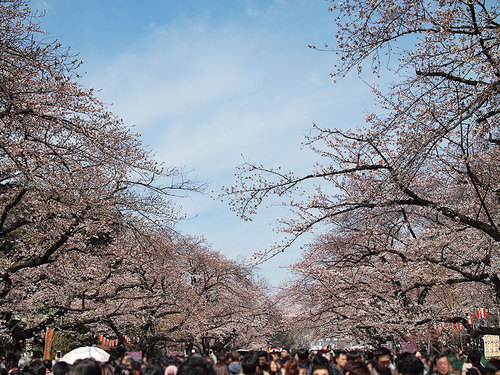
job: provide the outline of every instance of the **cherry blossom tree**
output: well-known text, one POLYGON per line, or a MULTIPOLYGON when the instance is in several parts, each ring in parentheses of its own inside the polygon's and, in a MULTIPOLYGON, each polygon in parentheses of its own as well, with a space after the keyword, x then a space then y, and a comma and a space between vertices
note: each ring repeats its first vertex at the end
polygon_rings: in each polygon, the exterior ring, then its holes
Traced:
POLYGON ((204 239, 184 236, 175 240, 169 252, 162 252, 161 256, 166 258, 162 265, 156 260, 159 254, 154 255, 151 262, 146 266, 153 275, 145 276, 140 285, 150 285, 150 291, 157 299, 145 300, 144 296, 140 298, 141 312, 129 320, 135 322, 144 322, 140 326, 141 334, 151 347, 159 342, 174 343, 184 343, 189 346, 196 345, 205 351, 209 349, 222 350, 238 344, 245 347, 264 347, 272 333, 272 327, 280 322, 281 315, 265 286, 255 278, 251 269, 211 249, 204 239))
POLYGON ((182 248, 185 252, 179 258, 185 260, 182 267, 189 281, 193 295, 190 299, 190 334, 193 342, 201 342, 204 348, 214 347, 220 349, 227 347, 232 344, 250 348, 260 348, 265 347, 270 336, 274 325, 280 322, 280 313, 265 286, 254 277, 252 269, 237 262, 228 259, 223 255, 208 248, 206 244, 198 242, 198 252, 191 251, 191 246, 182 248))
MULTIPOLYGON (((197 345, 204 349, 227 349, 232 345, 237 345, 256 348, 265 346, 276 325, 280 323, 280 312, 266 289, 253 275, 251 269, 227 258, 209 247, 204 240, 185 236, 173 236, 149 227, 149 235, 137 235, 137 230, 124 232, 103 247, 104 252, 99 253, 96 248, 91 255, 76 249, 65 252, 65 262, 61 262, 59 272, 47 274, 43 277, 32 277, 31 293, 12 309, 27 314, 33 315, 31 322, 43 327, 52 318, 52 326, 61 329, 83 326, 91 326, 107 337, 119 340, 119 345, 127 350, 139 348, 147 354, 162 346, 175 344, 197 345), (139 337, 139 342, 126 339, 139 337)), ((44 268, 36 268, 40 275, 44 273, 44 268)))
POLYGON ((384 77, 386 68, 394 78, 386 88, 373 88, 384 114, 368 114, 367 127, 355 130, 328 129, 316 125, 306 142, 318 155, 318 161, 311 172, 304 176, 255 164, 242 165, 238 183, 224 192, 239 215, 248 220, 270 196, 279 196, 294 214, 293 220, 281 221, 280 229, 287 234, 283 242, 268 250, 255 255, 257 263, 285 249, 306 232, 316 229, 322 233, 305 252, 303 260, 293 268, 298 278, 290 290, 300 295, 305 302, 297 309, 308 312, 319 332, 324 327, 337 329, 366 337, 381 337, 389 333, 400 335, 416 327, 426 328, 439 321, 466 323, 464 318, 478 306, 487 307, 496 317, 500 297, 499 258, 500 158, 498 88, 500 81, 498 8, 487 1, 386 1, 349 0, 334 3, 329 11, 335 13, 338 30, 335 47, 324 46, 340 57, 332 77, 342 77, 354 69, 361 75, 366 67, 377 76, 384 77))
POLYGON ((178 209, 169 198, 200 187, 186 180, 182 171, 157 164, 142 147, 139 139, 93 95, 93 90, 86 89, 77 83, 79 61, 70 56, 60 44, 46 36, 39 28, 37 17, 29 8, 26 1, 14 0, 0 3, 0 250, 0 314, 4 323, 0 328, 6 335, 19 318, 29 318, 29 329, 24 333, 16 333, 15 340, 30 335, 32 331, 53 323, 70 312, 82 310, 95 284, 112 282, 109 270, 115 270, 126 257, 123 238, 146 235, 145 227, 168 230, 177 218, 178 209), (74 305, 78 298, 83 306, 76 310, 74 305))
POLYGON ((166 167, 155 162, 142 147, 139 139, 88 90, 78 84, 78 60, 72 58, 57 41, 50 40, 39 28, 38 19, 24 0, 12 0, 0 5, 0 155, 0 336, 10 338, 14 347, 19 339, 28 338, 49 326, 60 329, 89 327, 116 339, 128 350, 135 344, 126 337, 140 337, 139 345, 148 353, 159 343, 181 342, 222 348, 230 345, 263 346, 271 333, 270 326, 279 320, 279 314, 265 287, 254 277, 250 268, 229 259, 212 249, 202 240, 180 235, 172 229, 178 215, 178 209, 169 198, 202 187, 186 179, 182 170, 166 167), (15 327, 21 319, 23 328, 15 327))

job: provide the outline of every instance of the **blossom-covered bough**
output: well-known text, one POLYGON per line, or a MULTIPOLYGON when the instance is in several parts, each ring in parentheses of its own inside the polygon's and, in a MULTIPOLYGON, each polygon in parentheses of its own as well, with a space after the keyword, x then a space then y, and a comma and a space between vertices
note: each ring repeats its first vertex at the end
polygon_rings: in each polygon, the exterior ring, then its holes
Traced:
POLYGON ((440 322, 462 322, 472 336, 494 330, 499 322, 491 321, 474 332, 465 319, 477 306, 486 307, 496 318, 500 297, 499 261, 500 173, 499 87, 500 83, 500 27, 497 3, 486 1, 386 1, 349 0, 332 3, 330 11, 336 15, 337 27, 336 46, 322 48, 336 52, 338 64, 331 77, 341 77, 355 69, 359 74, 368 69, 376 75, 393 77, 386 88, 374 89, 383 114, 368 114, 367 127, 355 130, 330 129, 315 125, 306 143, 318 154, 318 160, 311 173, 305 176, 252 164, 243 165, 238 183, 224 191, 223 196, 232 200, 234 211, 248 219, 264 201, 277 196, 294 211, 294 218, 281 224, 281 230, 287 234, 283 242, 265 252, 256 254, 256 261, 262 261, 285 249, 306 232, 318 227, 321 234, 305 250, 302 260, 292 268, 297 278, 289 292, 291 300, 302 301, 297 307, 306 325, 316 329, 318 335, 334 331, 383 340, 389 336, 404 337, 429 328, 440 322))

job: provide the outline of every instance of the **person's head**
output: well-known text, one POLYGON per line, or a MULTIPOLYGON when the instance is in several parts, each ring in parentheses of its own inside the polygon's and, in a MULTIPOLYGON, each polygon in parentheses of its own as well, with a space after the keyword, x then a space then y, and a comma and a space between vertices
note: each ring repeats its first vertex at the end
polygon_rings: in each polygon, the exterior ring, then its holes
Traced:
POLYGON ((391 362, 391 353, 389 349, 383 347, 379 347, 374 353, 374 364, 378 372, 384 372, 388 369, 391 362))
POLYGON ((424 368, 422 361, 418 358, 412 353, 403 353, 397 357, 396 362, 396 366, 398 371, 400 375, 422 375, 424 368))
POLYGON ((348 361, 345 366, 344 371, 345 371, 345 375, 370 375, 370 372, 368 368, 364 362, 357 360, 355 361, 348 361))
POLYGON ((246 375, 253 375, 257 372, 257 368, 259 363, 259 359, 258 354, 254 353, 250 353, 246 356, 245 356, 242 362, 242 372, 246 375))
POLYGON ((174 365, 169 365, 165 368, 164 375, 177 375, 178 370, 176 366, 174 365))
POLYGON ((196 356, 191 356, 190 358, 180 364, 178 368, 178 375, 214 375, 213 367, 204 359, 196 356))
POLYGON ((140 375, 164 375, 164 374, 160 367, 153 365, 148 365, 140 369, 140 375))
POLYGON ((348 352, 347 353, 347 361, 353 361, 362 360, 362 352, 357 350, 353 350, 348 352))
POLYGON ((33 360, 26 366, 22 369, 23 374, 28 375, 45 375, 46 373, 46 368, 44 364, 41 360, 33 360))
POLYGON ((290 348, 286 347, 284 347, 283 349, 282 347, 281 353, 281 357, 283 357, 284 358, 289 356, 290 354, 290 348))
POLYGON ((217 356, 217 364, 220 365, 225 365, 227 360, 227 358, 225 354, 223 353, 218 353, 217 356))
POLYGON ((48 372, 52 371, 52 361, 50 360, 43 360, 43 363, 46 369, 50 371, 48 372))
POLYGON ((474 364, 478 364, 480 362, 481 358, 481 353, 479 350, 475 349, 471 349, 468 353, 467 362, 474 364))
POLYGON ((335 362, 338 368, 342 370, 344 370, 345 366, 347 362, 347 352, 343 350, 339 350, 335 352, 335 362))
POLYGON ((314 375, 330 375, 330 373, 329 366, 321 364, 315 366, 314 367, 313 365, 311 374, 314 375))
POLYGON ((98 362, 92 358, 88 358, 80 361, 74 365, 72 371, 72 375, 101 375, 101 370, 99 362, 98 362))
POLYGON ((137 372, 141 370, 141 363, 137 361, 133 360, 132 361, 130 367, 132 370, 137 372))
POLYGON ((317 354, 312 357, 311 362, 311 366, 314 367, 320 365, 330 366, 328 360, 325 355, 321 352, 318 351, 317 354))
POLYGON ((240 354, 236 351, 232 351, 230 354, 230 362, 239 362, 240 360, 240 354))
POLYGON ((450 373, 451 371, 451 364, 449 359, 447 355, 445 354, 440 354, 436 356, 435 365, 435 371, 440 375, 446 375, 450 373))
POLYGON ((289 358, 284 365, 285 375, 297 375, 298 373, 298 365, 297 361, 293 358, 289 358))
POLYGON ((52 370, 53 374, 54 375, 66 375, 70 370, 70 365, 65 362, 60 361, 55 363, 52 370))
POLYGON ((262 369, 266 367, 268 359, 268 355, 267 352, 263 351, 260 351, 258 355, 258 365, 260 369, 262 369))
POLYGON ((203 358, 203 356, 200 348, 194 345, 191 351, 191 356, 197 357, 199 358, 203 358))
POLYGON ((308 358, 309 358, 309 354, 308 350, 304 348, 299 348, 297 352, 297 357, 300 362, 307 362, 308 358))
POLYGON ((487 375, 500 375, 500 359, 490 359, 486 364, 485 366, 486 372, 487 375))
POLYGON ((274 374, 278 373, 280 369, 279 362, 276 360, 272 359, 269 363, 268 368, 269 368, 269 372, 270 374, 274 374))

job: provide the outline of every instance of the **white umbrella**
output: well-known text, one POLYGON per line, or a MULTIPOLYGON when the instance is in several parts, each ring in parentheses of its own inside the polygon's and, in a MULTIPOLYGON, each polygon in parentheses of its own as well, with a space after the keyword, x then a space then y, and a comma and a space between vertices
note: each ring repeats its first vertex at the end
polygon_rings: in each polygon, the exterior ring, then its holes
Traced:
POLYGON ((73 364, 77 359, 93 358, 100 362, 107 362, 110 356, 107 352, 102 349, 96 347, 90 346, 85 347, 80 347, 73 350, 64 355, 60 360, 65 362, 69 364, 73 364))

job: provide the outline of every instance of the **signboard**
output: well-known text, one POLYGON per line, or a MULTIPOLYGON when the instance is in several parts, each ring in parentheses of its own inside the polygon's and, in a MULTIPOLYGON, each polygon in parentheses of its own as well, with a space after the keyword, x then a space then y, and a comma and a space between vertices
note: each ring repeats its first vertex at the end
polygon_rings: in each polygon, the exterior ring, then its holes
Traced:
POLYGON ((142 362, 142 351, 138 351, 140 352, 129 352, 125 355, 131 358, 135 361, 138 362, 142 362))
POLYGON ((400 344, 401 348, 401 350, 403 353, 408 352, 412 353, 416 353, 418 349, 417 350, 417 346, 416 342, 405 342, 407 343, 402 343, 400 344))
POLYGON ((386 344, 381 344, 380 347, 383 347, 388 349, 391 350, 393 349, 393 342, 391 341, 387 341, 386 344))
POLYGON ((483 336, 484 346, 484 352, 485 358, 498 357, 500 356, 500 336, 496 335, 485 335, 483 336))

